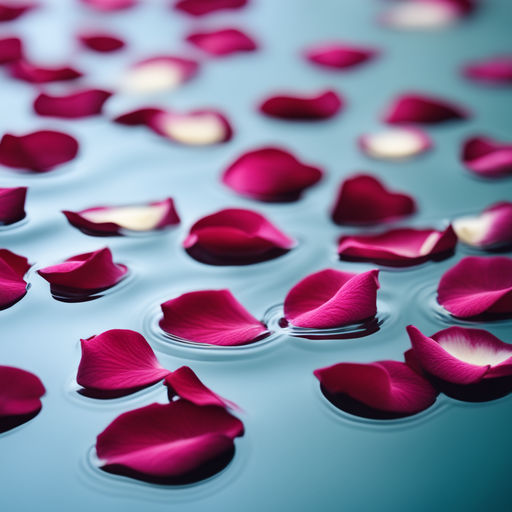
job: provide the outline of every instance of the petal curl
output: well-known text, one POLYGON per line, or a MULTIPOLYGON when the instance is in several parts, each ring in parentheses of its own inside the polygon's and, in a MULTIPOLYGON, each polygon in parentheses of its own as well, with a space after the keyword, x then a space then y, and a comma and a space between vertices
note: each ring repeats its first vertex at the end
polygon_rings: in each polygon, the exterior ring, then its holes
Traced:
POLYGON ((361 65, 373 59, 380 53, 377 49, 334 42, 315 45, 311 46, 305 50, 304 54, 305 58, 314 64, 326 68, 340 70, 352 69, 361 65))
POLYGON ((25 216, 25 202, 27 190, 27 187, 16 187, 14 188, 0 188, 0 225, 8 225, 22 220, 25 216))
POLYGON ((74 119, 101 114, 104 103, 113 95, 109 91, 98 89, 87 89, 65 95, 54 96, 44 93, 39 94, 34 102, 34 109, 37 114, 43 116, 50 116, 68 119, 74 119))
POLYGON ((124 48, 126 45, 125 41, 119 37, 106 32, 89 31, 87 32, 83 32, 78 35, 78 39, 82 46, 90 50, 101 53, 110 53, 118 51, 124 48))
POLYGON ((83 76, 83 73, 70 66, 44 67, 33 63, 25 59, 21 59, 9 65, 8 71, 12 77, 31 83, 37 84, 54 82, 75 80, 83 76))
POLYGON ((0 310, 10 307, 24 297, 27 291, 27 284, 24 277, 31 266, 26 258, 16 254, 6 249, 0 249, 0 310))
POLYGON ((208 54, 217 57, 230 55, 235 53, 256 51, 257 47, 256 42, 249 36, 240 30, 233 28, 210 31, 194 32, 186 36, 186 40, 208 54))
POLYGON ((425 132, 416 128, 408 127, 396 128, 370 134, 365 134, 359 137, 358 141, 361 148, 368 156, 376 159, 397 161, 411 158, 428 150, 432 145, 431 140, 425 132))
POLYGON ((479 61, 474 62, 467 65, 463 68, 463 75, 474 81, 487 84, 496 85, 512 85, 512 55, 502 55, 500 56, 492 57, 479 61))
POLYGON ((20 38, 14 37, 8 37, 0 39, 0 64, 3 64, 19 60, 23 57, 23 44, 20 38))
POLYGON ((232 10, 241 8, 247 5, 249 0, 177 0, 174 4, 175 9, 186 13, 192 16, 203 16, 221 10, 232 10))
POLYGON ((485 136, 476 136, 465 141, 462 150, 462 160, 465 166, 471 171, 481 177, 488 178, 498 178, 512 173, 512 144, 500 142, 485 136))

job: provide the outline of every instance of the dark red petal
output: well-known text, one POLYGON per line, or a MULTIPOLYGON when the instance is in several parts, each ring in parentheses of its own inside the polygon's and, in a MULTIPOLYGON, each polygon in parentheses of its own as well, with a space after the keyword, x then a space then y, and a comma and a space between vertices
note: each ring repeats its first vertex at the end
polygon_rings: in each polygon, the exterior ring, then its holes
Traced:
POLYGON ((0 249, 0 310, 8 308, 23 298, 27 291, 27 284, 23 277, 31 266, 28 262, 27 258, 18 255, 6 249, 0 249))
POLYGON ((193 16, 202 16, 220 10, 236 9, 241 8, 248 4, 248 0, 177 0, 174 4, 174 8, 193 16))
POLYGON ((85 32, 78 35, 78 39, 82 45, 90 50, 101 53, 106 53, 115 52, 125 47, 126 43, 120 37, 104 32, 98 32, 88 31, 90 32, 85 32))
POLYGON ((374 224, 392 220, 413 214, 416 210, 415 200, 407 194, 392 192, 385 187, 378 179, 370 175, 359 174, 345 180, 340 187, 337 199, 331 215, 334 222, 341 225, 348 224, 374 224))
POLYGON ((12 1, 8 1, 0 2, 0 22, 4 22, 11 21, 19 17, 25 13, 39 6, 39 3, 35 2, 28 2, 18 1, 14 2, 12 1))
POLYGON ((261 104, 259 108, 261 112, 268 116, 291 120, 313 120, 326 119, 335 116, 343 105, 343 101, 335 91, 328 90, 311 96, 280 95, 271 97, 267 99, 261 104))
POLYGON ((186 293, 162 304, 163 317, 160 321, 160 327, 167 333, 185 340, 212 345, 227 346, 245 345, 256 341, 268 332, 265 326, 250 314, 236 299, 229 290, 206 290, 186 293))
POLYGON ((105 12, 109 12, 127 9, 137 5, 138 0, 79 0, 84 4, 94 9, 105 12))
POLYGON ((0 64, 4 64, 10 62, 20 60, 23 56, 23 45, 21 39, 14 37, 9 37, 0 39, 0 64))
POLYGON ((46 130, 42 130, 19 136, 9 134, 5 134, 0 141, 0 164, 10 167, 29 170, 36 172, 47 172, 59 165, 74 159, 78 152, 78 143, 75 138, 67 134, 61 132, 46 130))
POLYGON ((464 67, 463 72, 465 76, 475 81, 491 84, 502 85, 508 85, 512 84, 512 55, 502 55, 471 63, 464 67))
POLYGON ((9 66, 9 73, 15 78, 31 83, 43 83, 74 80, 83 76, 81 72, 69 66, 55 67, 43 67, 32 63, 24 59, 22 59, 15 62, 9 66))
POLYGON ((320 66, 332 69, 347 69, 356 67, 372 59, 378 55, 378 50, 371 48, 360 47, 341 43, 327 43, 309 47, 304 54, 309 61, 320 66))
POLYGON ((108 91, 97 89, 89 89, 61 96, 53 96, 43 93, 39 94, 34 103, 34 109, 36 113, 42 116, 49 116, 72 119, 79 118, 101 114, 103 106, 112 93, 108 91))
POLYGON ((0 188, 0 225, 8 225, 23 219, 25 216, 25 202, 27 190, 27 187, 17 187, 15 188, 0 188))
MULTIPOLYGON (((7 366, 0 366, 0 420, 12 416, 20 416, 38 412, 42 406, 40 399, 45 393, 45 389, 39 378, 35 375, 27 371, 18 368, 7 366)), ((3 427, 0 422, 0 429, 3 427)))
POLYGON ((114 118, 114 122, 125 125, 130 126, 149 125, 151 118, 157 114, 165 112, 165 111, 159 108, 153 107, 148 107, 131 111, 114 118))
POLYGON ((222 178, 223 183, 231 188, 241 195, 262 201, 277 202, 284 202, 298 200, 305 189, 317 183, 321 178, 323 173, 319 168, 301 163, 291 152, 275 147, 264 147, 243 154, 224 171, 222 178))
POLYGON ((229 28, 227 29, 203 32, 193 32, 186 37, 187 41, 193 44, 208 54, 215 56, 223 56, 241 52, 249 52, 257 49, 257 45, 253 39, 238 29, 229 28))
POLYGON ((488 178, 500 177, 512 173, 512 143, 503 143, 487 137, 481 136, 476 136, 465 141, 462 152, 462 161, 467 168, 481 177, 490 177, 488 178))

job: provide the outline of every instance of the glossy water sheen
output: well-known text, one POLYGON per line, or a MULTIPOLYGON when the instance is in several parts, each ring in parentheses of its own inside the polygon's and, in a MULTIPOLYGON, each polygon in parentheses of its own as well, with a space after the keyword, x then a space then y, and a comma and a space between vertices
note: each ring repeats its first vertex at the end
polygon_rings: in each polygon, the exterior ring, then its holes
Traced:
MULTIPOLYGON (((479 211, 495 200, 512 199, 512 180, 484 181, 471 177, 457 159, 461 140, 480 131, 506 140, 512 138, 512 95, 509 89, 484 88, 464 81, 456 71, 466 61, 510 50, 510 0, 489 0, 475 17, 450 30, 434 33, 398 33, 375 26, 374 20, 387 2, 365 1, 253 0, 245 11, 220 13, 199 23, 165 9, 166 1, 145 0, 143 8, 100 17, 70 0, 54 0, 45 8, 11 25, 26 38, 34 59, 65 59, 74 54, 94 85, 109 87, 131 60, 160 52, 187 53, 183 36, 195 27, 240 26, 262 42, 261 52, 205 62, 199 76, 176 92, 144 98, 115 97, 106 105, 109 117, 141 104, 159 104, 184 109, 215 107, 226 112, 237 130, 231 143, 213 148, 177 147, 147 131, 113 125, 103 118, 75 121, 36 119, 29 111, 34 92, 31 86, 1 76, 1 131, 27 131, 41 127, 63 128, 81 139, 80 157, 45 176, 24 176, 1 168, 1 186, 29 185, 28 219, 0 232, 1 244, 30 258, 37 269, 75 254, 110 245, 115 259, 131 267, 130 278, 97 300, 80 303, 58 302, 51 297, 48 284, 31 270, 28 296, 1 314, 0 363, 29 369, 40 376, 48 390, 41 413, 34 420, 0 437, 0 505, 2 510, 125 511, 400 510, 409 511, 506 509, 509 501, 511 398, 471 405, 442 396, 432 408, 412 418, 383 422, 363 420, 337 410, 323 398, 312 370, 337 362, 399 359, 409 343, 403 328, 411 322, 428 334, 455 323, 436 306, 433 292, 440 275, 469 251, 461 247, 450 259, 403 270, 383 269, 380 276, 384 320, 375 333, 362 338, 317 340, 286 336, 286 330, 252 346, 212 351, 166 340, 155 330, 160 302, 193 289, 228 287, 257 318, 282 301, 288 289, 304 275, 328 266, 348 271, 367 271, 372 265, 336 261, 334 240, 342 233, 354 232, 334 226, 327 215, 340 179, 358 170, 372 171, 393 187, 418 197, 420 213, 410 222, 415 225, 440 225, 456 214, 479 211), (189 364, 210 387, 243 407, 247 435, 237 440, 235 458, 225 470, 209 480, 193 486, 172 488, 160 487, 102 473, 95 466, 93 445, 97 434, 120 413, 167 397, 160 384, 128 397, 104 401, 79 396, 74 379, 80 355, 79 340, 112 328, 132 328, 146 335, 165 368, 189 364), (257 208, 300 243, 297 248, 279 259, 245 267, 210 267, 194 261, 179 248, 189 226, 199 217, 226 206, 257 208), (409 89, 444 95, 471 107, 475 119, 428 129, 436 148, 415 161, 395 164, 370 160, 357 149, 356 136, 380 129, 378 117, 393 95, 409 89), (219 173, 242 152, 266 144, 282 144, 306 161, 326 167, 327 178, 296 204, 259 204, 236 196, 220 184, 219 173), (92 238, 69 226, 59 209, 79 210, 97 204, 124 204, 159 199, 171 195, 184 222, 176 229, 146 237, 92 238), (281 90, 312 90, 329 86, 337 88, 347 97, 347 110, 331 121, 316 123, 284 123, 255 114, 255 105, 268 94, 281 90), (336 74, 313 67, 298 57, 304 45, 334 39, 380 47, 383 57, 352 72, 336 74), (74 30, 86 25, 111 27, 130 41, 130 50, 110 56, 76 53, 69 41, 74 30)), ((501 338, 512 343, 511 320, 483 326, 501 338)))

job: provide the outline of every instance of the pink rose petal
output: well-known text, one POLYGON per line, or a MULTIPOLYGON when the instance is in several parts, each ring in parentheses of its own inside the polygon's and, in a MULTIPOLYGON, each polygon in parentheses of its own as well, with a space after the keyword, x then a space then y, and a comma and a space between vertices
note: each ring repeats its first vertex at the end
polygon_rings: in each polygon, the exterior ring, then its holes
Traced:
POLYGON ((286 150, 275 147, 264 147, 243 154, 224 171, 222 178, 223 183, 239 194, 256 200, 272 202, 284 202, 298 200, 305 189, 317 183, 321 178, 323 173, 319 168, 302 163, 292 154, 286 150))
POLYGON ((171 197, 164 200, 152 202, 144 205, 106 206, 95 207, 76 212, 68 211, 63 211, 70 224, 76 227, 86 234, 93 236, 120 236, 132 232, 144 232, 160 230, 179 224, 180 220, 171 197))
POLYGON ((205 52, 213 56, 225 56, 241 52, 249 52, 257 50, 257 45, 253 39, 238 29, 230 28, 212 31, 194 32, 186 36, 186 40, 205 52))
POLYGON ((499 202, 487 208, 482 212, 475 216, 466 216, 455 219, 452 224, 455 231, 460 241, 472 246, 485 249, 492 249, 498 247, 507 246, 512 244, 512 202, 499 202))
POLYGON ((284 302, 284 316, 291 324, 299 327, 320 329, 338 327, 367 319, 375 315, 377 311, 376 303, 377 291, 379 287, 378 270, 373 270, 359 274, 338 271, 331 269, 327 269, 312 274, 303 279, 288 292, 284 302))
POLYGON ((0 64, 3 64, 19 60, 23 57, 23 44, 20 38, 14 37, 8 37, 0 39, 0 64))
POLYGON ((295 241, 280 231, 262 215, 254 211, 242 209, 224 209, 198 220, 190 229, 189 234, 183 242, 183 246, 190 255, 201 262, 216 265, 246 264, 268 260, 283 255, 295 246, 295 241))
POLYGON ((361 149, 369 156, 376 159, 394 161, 408 159, 424 152, 431 148, 432 144, 430 139, 426 133, 416 128, 407 127, 395 128, 370 134, 365 134, 359 137, 358 142, 361 149))
MULTIPOLYGON (((357 403, 350 403, 352 412, 358 414, 357 410, 365 411, 361 405, 374 411, 366 411, 368 416, 372 413, 379 412, 388 413, 396 417, 409 416, 420 412, 431 406, 435 401, 437 393, 430 383, 423 377, 411 369, 406 363, 395 361, 380 361, 372 363, 340 363, 313 371, 321 384, 322 390, 330 401, 339 406, 346 397, 357 403)), ((379 417, 376 413, 374 417, 379 417)))
POLYGON ((34 109, 37 114, 43 116, 50 116, 62 118, 73 119, 101 114, 104 103, 112 96, 112 92, 98 89, 87 89, 65 95, 53 96, 43 93, 39 94, 34 103, 34 109))
POLYGON ((82 46, 90 50, 101 53, 109 53, 119 51, 127 45, 124 40, 110 33, 94 31, 87 31, 89 32, 84 32, 78 35, 78 39, 82 46))
POLYGON ((337 199, 331 215, 334 222, 341 225, 349 224, 372 224, 385 222, 398 219, 413 214, 416 210, 416 204, 413 198, 407 194, 391 192, 376 178, 370 175, 359 174, 345 180, 340 187, 337 199))
POLYGON ((407 123, 430 124, 435 124, 458 119, 465 119, 471 116, 466 109, 459 106, 436 97, 413 93, 408 93, 398 97, 392 102, 384 119, 387 123, 394 124, 407 123))
POLYGON ((75 158, 78 152, 78 143, 75 138, 67 134, 60 132, 48 130, 42 130, 19 136, 9 134, 5 134, 0 141, 0 164, 9 167, 28 170, 35 172, 46 172, 61 164, 65 163, 75 158))
POLYGON ((229 10, 242 8, 248 4, 248 0, 177 0, 174 4, 174 8, 193 16, 201 16, 209 14, 219 10, 229 10))
POLYGON ((8 225, 19 221, 25 218, 25 202, 27 190, 27 187, 16 187, 14 188, 0 188, 0 225, 8 225))
POLYGON ((462 73, 468 78, 474 81, 494 85, 508 85, 512 84, 512 55, 502 55, 471 63, 465 66, 462 73))
POLYGON ((454 316, 462 318, 474 317, 478 315, 499 314, 512 314, 512 258, 502 257, 466 257, 461 260, 444 274, 439 282, 437 299, 439 303, 454 316))
POLYGON ((290 120, 317 120, 330 118, 336 115, 343 106, 343 101, 335 91, 327 90, 308 96, 284 95, 271 96, 260 105, 259 110, 267 116, 290 120))
POLYGON ((139 2, 136 0, 79 0, 84 4, 90 7, 99 11, 107 12, 111 12, 115 11, 122 10, 134 7, 139 2))
POLYGON ((24 297, 27 291, 27 283, 23 278, 31 266, 26 258, 16 254, 6 249, 0 249, 0 310, 10 307, 24 297))
POLYGON ((67 81, 74 80, 83 76, 83 73, 69 66, 45 67, 34 64, 24 59, 22 59, 10 64, 8 69, 12 77, 31 83, 37 84, 61 81, 67 81))
POLYGON ((304 53, 305 58, 314 64, 331 69, 343 70, 357 67, 366 62, 376 57, 380 53, 376 49, 334 42, 316 45, 309 47, 304 53))
POLYGON ((96 444, 97 455, 103 461, 102 470, 142 479, 148 479, 161 483, 178 483, 174 479, 196 480, 201 478, 197 472, 216 461, 221 455, 229 454, 229 461, 234 451, 233 439, 244 434, 243 423, 223 408, 214 406, 204 407, 195 405, 187 401, 181 400, 167 404, 153 404, 121 414, 98 436, 96 444))
POLYGON ((32 2, 19 0, 8 0, 0 2, 0 22, 7 22, 16 19, 24 14, 29 11, 38 7, 40 5, 36 2, 32 2))
POLYGON ((222 346, 235 346, 253 343, 268 333, 266 327, 249 313, 236 299, 229 290, 209 290, 190 292, 161 304, 163 317, 160 321, 160 327, 169 334, 191 342, 222 346))
POLYGON ((495 178, 504 176, 512 173, 512 144, 499 142, 484 136, 476 136, 465 141, 462 152, 462 160, 465 166, 471 171, 481 177, 488 178, 495 178))
POLYGON ((339 239, 338 253, 341 259, 361 261, 371 261, 385 265, 398 266, 406 266, 419 264, 431 259, 439 258, 453 251, 457 242, 457 238, 451 226, 442 231, 431 229, 423 229, 405 228, 393 229, 379 234, 365 235, 343 236, 339 239))

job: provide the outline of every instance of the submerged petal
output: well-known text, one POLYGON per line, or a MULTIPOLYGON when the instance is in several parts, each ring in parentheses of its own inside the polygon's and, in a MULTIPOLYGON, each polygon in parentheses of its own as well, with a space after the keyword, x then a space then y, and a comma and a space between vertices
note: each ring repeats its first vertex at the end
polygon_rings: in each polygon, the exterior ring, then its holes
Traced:
POLYGON ((369 156, 376 159, 389 160, 402 160, 411 158, 428 150, 431 146, 431 140, 425 132, 416 128, 408 127, 396 128, 370 134, 365 134, 359 137, 359 145, 364 152, 369 156))
POLYGON ((308 47, 304 53, 304 57, 314 64, 327 68, 342 70, 354 68, 376 57, 379 53, 377 49, 339 43, 325 43, 308 47))
POLYGON ((248 0, 176 0, 174 4, 174 8, 193 16, 202 16, 221 10, 228 10, 241 8, 248 4, 248 0))
POLYGON ((215 56, 225 56, 240 52, 250 52, 257 49, 257 45, 253 39, 243 32, 237 29, 231 28, 202 32, 193 32, 186 37, 186 40, 210 55, 215 56))
POLYGON ((14 188, 0 188, 0 225, 8 225, 22 220, 25 216, 25 202, 27 190, 27 187, 16 187, 14 188))
POLYGON ((502 55, 471 63, 465 66, 463 70, 464 75, 474 81, 496 85, 508 85, 512 84, 512 55, 502 55))
POLYGON ((501 177, 512 173, 512 143, 503 143, 487 137, 481 136, 477 136, 469 139, 464 142, 462 153, 462 160, 465 166, 480 177, 489 178, 501 177))
POLYGON ((99 89, 87 89, 65 95, 53 96, 48 94, 42 93, 38 95, 34 102, 34 109, 36 113, 42 116, 50 116, 71 119, 79 118, 101 114, 104 103, 112 96, 111 92, 99 89))
POLYGON ((31 266, 26 258, 16 254, 6 249, 0 249, 0 310, 10 307, 24 297, 27 291, 27 284, 24 277, 31 266))
POLYGON ((119 51, 127 45, 124 40, 112 34, 105 32, 89 31, 87 32, 83 32, 78 35, 78 39, 84 47, 90 50, 101 53, 107 53, 119 51))

